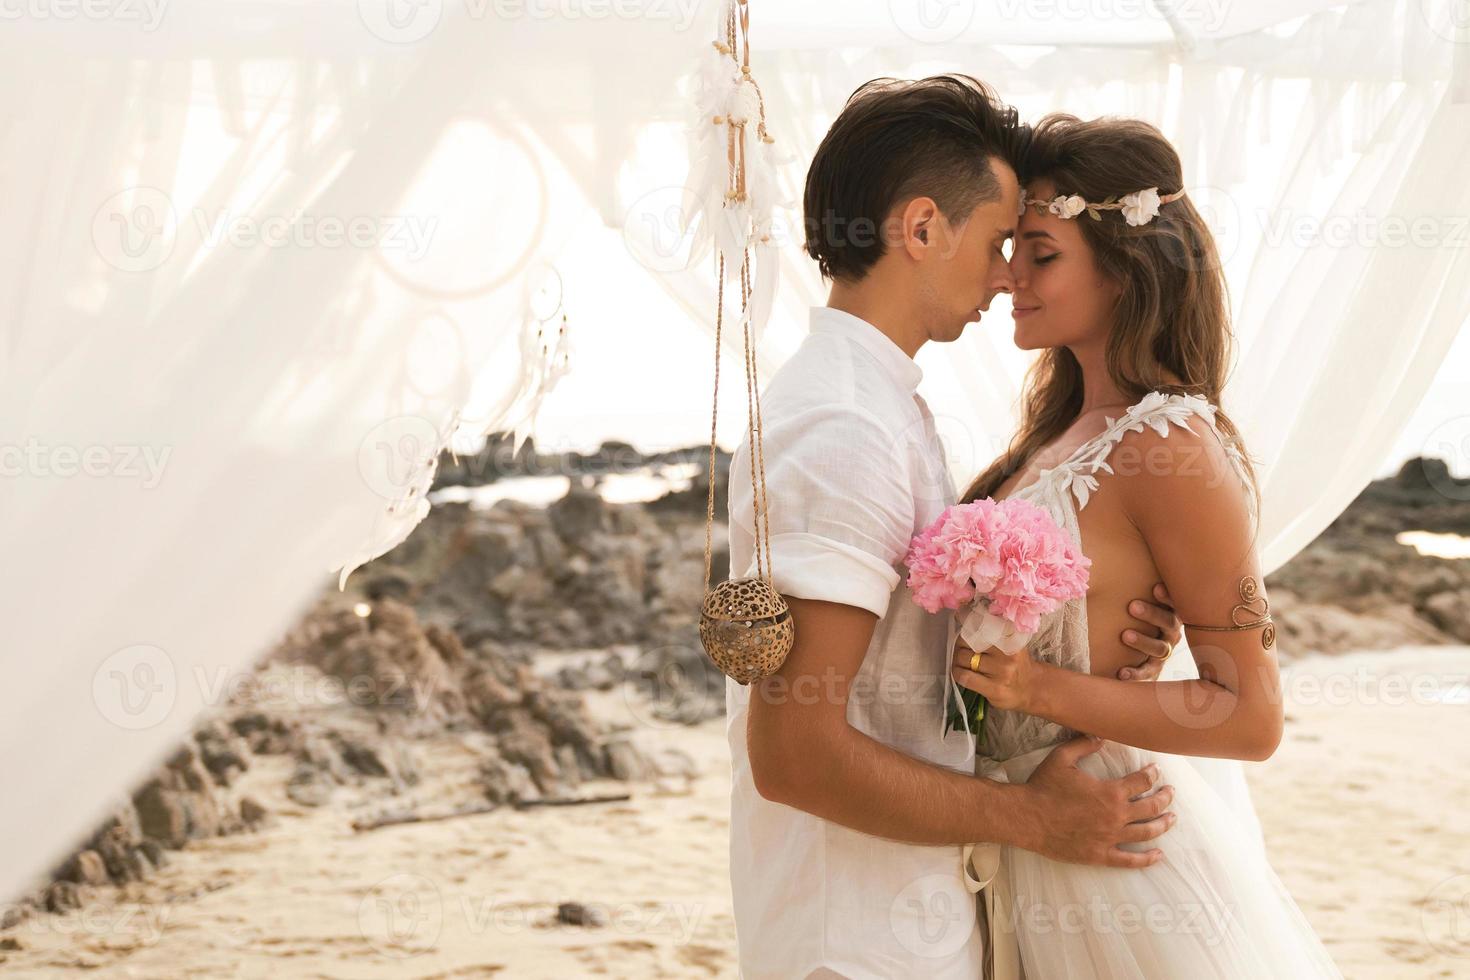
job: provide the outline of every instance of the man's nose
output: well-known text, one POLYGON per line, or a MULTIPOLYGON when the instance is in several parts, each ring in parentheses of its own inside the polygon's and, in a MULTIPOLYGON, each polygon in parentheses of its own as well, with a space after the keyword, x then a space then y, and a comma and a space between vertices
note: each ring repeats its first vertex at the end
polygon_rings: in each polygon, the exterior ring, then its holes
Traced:
POLYGON ((1011 293, 1015 287, 1015 278, 1008 262, 1002 262, 993 274, 989 287, 996 292, 1011 293))

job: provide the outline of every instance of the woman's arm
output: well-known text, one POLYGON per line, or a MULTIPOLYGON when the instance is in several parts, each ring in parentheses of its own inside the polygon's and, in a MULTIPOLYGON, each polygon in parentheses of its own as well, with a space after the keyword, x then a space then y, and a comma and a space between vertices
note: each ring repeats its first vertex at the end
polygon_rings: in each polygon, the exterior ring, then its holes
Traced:
POLYGON ((1233 609, 1242 603, 1241 582, 1253 578, 1259 599, 1235 615, 1237 623, 1258 620, 1264 594, 1246 488, 1235 473, 1217 437, 1203 420, 1191 417, 1190 432, 1174 425, 1165 437, 1150 429, 1127 435, 1115 452, 1138 465, 1118 465, 1096 492, 1120 492, 1128 516, 1147 545, 1182 621, 1201 674, 1200 679, 1137 684, 1073 671, 1032 660, 1025 649, 1009 656, 995 650, 984 651, 978 673, 968 670, 971 650, 958 648, 953 662, 956 682, 984 694, 998 707, 1029 712, 1082 732, 1147 749, 1180 754, 1260 760, 1270 757, 1279 743, 1283 726, 1283 709, 1275 650, 1263 647, 1264 626, 1239 631, 1212 631, 1190 626, 1231 626, 1233 609))

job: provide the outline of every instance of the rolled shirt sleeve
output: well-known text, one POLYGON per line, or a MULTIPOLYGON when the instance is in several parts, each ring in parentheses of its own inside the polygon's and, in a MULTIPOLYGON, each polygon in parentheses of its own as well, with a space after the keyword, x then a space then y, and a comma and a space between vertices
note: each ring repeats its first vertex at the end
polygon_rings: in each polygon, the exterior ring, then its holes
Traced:
MULTIPOLYGON (((908 473, 908 457, 901 439, 890 432, 874 414, 850 403, 811 409, 766 429, 763 438, 773 580, 776 590, 791 597, 835 602, 866 609, 881 618, 886 614, 914 528, 915 503, 908 473)), ((754 535, 749 448, 744 442, 732 459, 729 484, 730 521, 749 541, 754 535)), ((742 570, 744 578, 757 575, 754 552, 742 570)))

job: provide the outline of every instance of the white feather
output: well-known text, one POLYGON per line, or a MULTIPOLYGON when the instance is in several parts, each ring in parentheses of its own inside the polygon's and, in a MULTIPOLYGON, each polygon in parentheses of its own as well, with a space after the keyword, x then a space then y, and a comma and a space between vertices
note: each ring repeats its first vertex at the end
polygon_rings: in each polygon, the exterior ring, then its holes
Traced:
MULTIPOLYGON (((787 205, 779 176, 790 158, 760 136, 761 100, 756 83, 743 75, 734 56, 711 43, 703 52, 687 87, 691 101, 688 137, 691 170, 685 186, 689 203, 685 229, 691 239, 691 263, 705 257, 714 248, 724 255, 727 283, 737 284, 746 253, 751 252, 751 327, 757 338, 769 319, 777 286, 779 259, 775 246, 776 211, 787 205), (731 187, 728 142, 732 123, 745 125, 735 131, 744 142, 744 200, 730 198, 731 187)), ((721 8, 728 14, 729 0, 721 8)))

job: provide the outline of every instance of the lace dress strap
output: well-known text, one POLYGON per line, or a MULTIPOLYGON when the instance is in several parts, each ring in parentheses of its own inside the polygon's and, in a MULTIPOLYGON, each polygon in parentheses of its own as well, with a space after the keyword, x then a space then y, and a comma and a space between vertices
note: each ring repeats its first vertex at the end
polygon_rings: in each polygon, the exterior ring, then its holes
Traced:
MULTIPOLYGON (((1103 432, 1082 444, 1057 468, 1043 471, 1041 477, 1055 481, 1058 492, 1071 491, 1076 500, 1076 508, 1080 512, 1098 486, 1097 472, 1114 473, 1107 460, 1112 449, 1130 432, 1141 432, 1146 425, 1167 438, 1169 422, 1185 429, 1192 414, 1202 416, 1219 439, 1239 478, 1248 490, 1250 482, 1244 456, 1236 444, 1223 436, 1215 425, 1216 406, 1203 396, 1153 391, 1129 408, 1118 419, 1106 418, 1107 426, 1103 432)), ((1247 493, 1252 521, 1257 519, 1254 493, 1247 493)))

